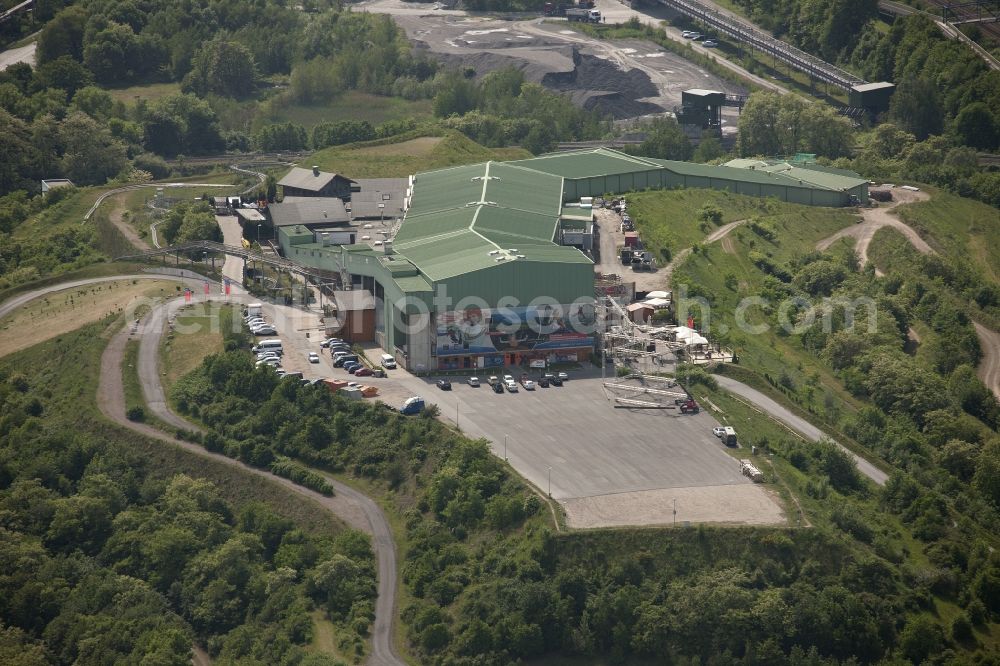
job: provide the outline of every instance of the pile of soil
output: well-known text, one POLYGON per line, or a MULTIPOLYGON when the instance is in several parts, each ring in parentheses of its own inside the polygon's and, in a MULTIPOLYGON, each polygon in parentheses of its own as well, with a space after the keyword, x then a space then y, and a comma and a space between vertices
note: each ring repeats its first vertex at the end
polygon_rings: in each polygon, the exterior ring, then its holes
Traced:
POLYGON ((537 50, 511 49, 510 55, 493 51, 471 51, 466 54, 434 53, 447 66, 472 68, 478 78, 498 69, 512 67, 522 71, 528 81, 538 83, 551 90, 569 95, 574 103, 584 108, 620 119, 660 113, 665 110, 660 106, 640 99, 657 96, 659 92, 646 73, 638 70, 623 71, 610 61, 591 55, 581 53, 576 46, 564 45, 537 50))

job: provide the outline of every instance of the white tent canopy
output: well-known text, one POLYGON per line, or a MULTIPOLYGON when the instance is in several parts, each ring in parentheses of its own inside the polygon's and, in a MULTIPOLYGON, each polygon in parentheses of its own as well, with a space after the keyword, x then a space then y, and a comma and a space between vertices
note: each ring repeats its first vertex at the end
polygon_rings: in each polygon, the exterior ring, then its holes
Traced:
POLYGON ((669 299, 663 298, 647 298, 643 303, 647 305, 657 309, 669 307, 670 303, 669 299))
POLYGON ((671 299, 671 293, 667 291, 649 291, 646 296, 647 299, 671 299))
POLYGON ((675 339, 679 341, 688 339, 698 333, 692 329, 685 326, 677 326, 674 330, 675 339))
POLYGON ((692 346, 708 344, 708 340, 701 335, 695 334, 686 340, 686 346, 692 346))

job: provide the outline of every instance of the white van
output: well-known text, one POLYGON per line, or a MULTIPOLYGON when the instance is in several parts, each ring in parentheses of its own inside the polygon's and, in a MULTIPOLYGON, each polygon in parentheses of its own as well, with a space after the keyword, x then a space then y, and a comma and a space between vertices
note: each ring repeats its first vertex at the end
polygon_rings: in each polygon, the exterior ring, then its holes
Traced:
POLYGON ((267 339, 259 342, 257 346, 252 349, 253 352, 258 353, 265 351, 275 351, 280 354, 283 353, 283 347, 280 339, 267 339))
POLYGON ((383 367, 387 369, 395 369, 397 366, 395 359, 392 355, 388 354, 382 354, 380 360, 383 367))

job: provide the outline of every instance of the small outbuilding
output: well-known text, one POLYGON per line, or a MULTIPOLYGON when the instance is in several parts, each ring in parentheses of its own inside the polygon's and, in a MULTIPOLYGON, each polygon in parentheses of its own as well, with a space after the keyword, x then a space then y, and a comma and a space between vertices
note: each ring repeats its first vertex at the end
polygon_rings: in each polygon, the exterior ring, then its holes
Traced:
POLYGON ((282 187, 283 196, 328 197, 338 197, 344 199, 350 199, 352 187, 355 183, 353 180, 338 174, 321 171, 318 166, 313 166, 311 170, 297 167, 290 170, 277 184, 282 187))
POLYGON ((68 187, 74 187, 75 185, 68 179, 49 179, 41 181, 41 194, 44 196, 54 189, 68 187))

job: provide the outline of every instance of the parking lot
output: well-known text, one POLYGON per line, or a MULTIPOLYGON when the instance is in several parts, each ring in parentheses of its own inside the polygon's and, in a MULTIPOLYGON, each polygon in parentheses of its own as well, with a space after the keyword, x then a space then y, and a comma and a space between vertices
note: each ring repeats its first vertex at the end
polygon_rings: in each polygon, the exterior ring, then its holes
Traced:
MULTIPOLYGON (((681 415, 676 409, 616 409, 605 390, 599 371, 592 370, 574 370, 563 386, 496 394, 486 382, 487 372, 480 375, 481 387, 469 387, 462 377, 450 377, 453 389, 445 392, 435 386, 436 377, 418 378, 402 370, 391 370, 386 378, 363 377, 359 382, 379 387, 379 399, 397 408, 407 396, 419 395, 439 407, 442 420, 456 424, 468 437, 488 439, 495 454, 508 459, 513 468, 544 493, 548 492, 564 506, 571 527, 671 524, 675 498, 678 521, 765 524, 785 522, 779 506, 763 486, 753 484, 741 474, 737 460, 728 454, 711 429, 719 423, 707 412, 681 415)), ((320 352, 316 322, 300 312, 294 320, 276 322, 285 345, 283 367, 288 371, 303 371, 306 377, 329 377, 354 380, 353 375, 332 366, 329 354, 322 352, 318 365, 306 361, 309 351, 320 352)), ((366 354, 373 360, 382 352, 370 345, 366 354)))

